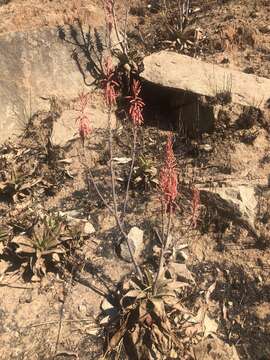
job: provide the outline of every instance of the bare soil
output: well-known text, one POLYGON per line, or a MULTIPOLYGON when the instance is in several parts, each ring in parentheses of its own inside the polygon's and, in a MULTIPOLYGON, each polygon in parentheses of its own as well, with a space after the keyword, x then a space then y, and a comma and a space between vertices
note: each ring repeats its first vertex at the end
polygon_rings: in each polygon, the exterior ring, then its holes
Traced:
POLYGON ((92 26, 96 26, 103 17, 101 2, 99 0, 95 1, 81 0, 44 0, 40 1, 30 0, 25 1, 23 0, 12 0, 0 7, 1 20, 0 33, 29 30, 46 26, 55 26, 72 23, 75 17, 79 17, 86 23, 90 22, 92 26))

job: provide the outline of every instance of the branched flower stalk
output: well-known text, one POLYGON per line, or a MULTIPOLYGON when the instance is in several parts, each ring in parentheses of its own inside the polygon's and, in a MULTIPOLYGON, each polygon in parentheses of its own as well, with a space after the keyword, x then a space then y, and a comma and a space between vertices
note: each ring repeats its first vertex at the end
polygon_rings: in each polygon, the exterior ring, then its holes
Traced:
POLYGON ((132 158, 128 180, 126 191, 126 195, 124 204, 123 213, 123 217, 125 216, 126 210, 127 205, 129 197, 129 192, 130 184, 134 168, 136 153, 137 136, 138 128, 143 124, 144 120, 142 112, 145 104, 140 96, 141 90, 141 85, 139 80, 133 80, 131 91, 131 95, 127 97, 130 106, 129 109, 129 115, 132 122, 133 139, 132 158))
MULTIPOLYGON (((116 72, 112 60, 111 35, 114 24, 113 19, 115 15, 113 11, 114 4, 114 0, 105 0, 105 17, 109 38, 109 47, 108 51, 109 53, 103 63, 103 78, 101 82, 101 85, 103 89, 104 98, 107 109, 108 118, 109 146, 110 158, 109 162, 111 179, 111 187, 113 203, 113 208, 108 204, 102 195, 94 179, 91 169, 88 169, 89 177, 98 195, 105 205, 114 216, 119 229, 125 240, 130 254, 130 256, 136 271, 140 279, 143 280, 143 275, 139 266, 133 254, 127 233, 126 234, 124 223, 119 214, 116 188, 115 171, 113 163, 113 142, 112 119, 112 115, 113 107, 115 106, 118 95, 117 88, 120 86, 116 79, 116 72)), ((137 113, 136 118, 139 117, 137 113)))
POLYGON ((162 235, 161 239, 162 243, 161 248, 158 271, 156 277, 153 290, 155 296, 157 289, 157 285, 163 273, 164 267, 164 255, 166 251, 168 244, 172 222, 172 216, 175 210, 176 205, 175 201, 178 195, 178 180, 176 166, 176 159, 173 150, 173 140, 172 135, 173 134, 169 133, 165 149, 165 157, 163 166, 160 171, 160 177, 159 181, 160 189, 160 196, 162 215, 162 235), (166 230, 164 222, 167 217, 167 223, 166 230))

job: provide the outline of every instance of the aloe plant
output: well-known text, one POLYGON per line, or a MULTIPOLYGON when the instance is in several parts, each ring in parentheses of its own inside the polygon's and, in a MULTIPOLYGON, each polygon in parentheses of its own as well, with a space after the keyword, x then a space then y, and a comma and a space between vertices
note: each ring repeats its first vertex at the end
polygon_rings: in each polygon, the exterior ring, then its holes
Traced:
POLYGON ((39 218, 29 237, 25 234, 14 237, 11 243, 15 245, 15 252, 22 261, 24 270, 31 270, 36 276, 40 277, 46 274, 49 264, 59 263, 62 256, 66 253, 66 249, 63 244, 64 241, 61 237, 65 224, 64 219, 57 214, 50 215, 47 215, 39 218))
POLYGON ((157 185, 158 184, 157 173, 157 169, 154 165, 153 161, 145 156, 142 155, 138 157, 138 158, 136 166, 134 168, 132 182, 133 180, 133 185, 138 187, 141 186, 145 189, 148 189, 153 187, 157 185))
POLYGON ((175 332, 175 326, 171 320, 170 314, 178 312, 183 314, 190 315, 190 313, 183 305, 179 303, 178 294, 184 288, 190 286, 188 281, 177 281, 171 278, 160 277, 156 283, 154 274, 144 267, 143 273, 144 277, 144 281, 134 278, 124 282, 119 302, 120 309, 113 311, 113 306, 106 300, 107 307, 111 306, 109 313, 119 315, 111 318, 111 331, 106 354, 104 358, 111 355, 115 352, 119 354, 124 351, 128 358, 140 359, 143 353, 146 359, 155 359, 176 358, 178 349, 182 346, 180 340, 175 332))

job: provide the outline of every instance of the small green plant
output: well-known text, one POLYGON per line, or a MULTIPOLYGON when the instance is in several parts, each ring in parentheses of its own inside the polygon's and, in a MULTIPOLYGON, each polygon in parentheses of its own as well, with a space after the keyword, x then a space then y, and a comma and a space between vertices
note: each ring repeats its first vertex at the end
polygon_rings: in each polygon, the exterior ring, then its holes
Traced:
POLYGON ((64 245, 66 238, 62 238, 63 232, 65 228, 65 220, 58 214, 49 214, 51 215, 40 216, 30 232, 29 235, 19 235, 13 238, 11 242, 15 247, 15 253, 22 262, 22 267, 24 272, 29 271, 31 272, 39 278, 46 274, 49 267, 60 263, 62 257, 66 254, 66 249, 64 245))
POLYGON ((29 189, 30 191, 31 185, 27 182, 26 181, 26 176, 20 172, 15 169, 15 167, 13 167, 8 175, 7 179, 4 181, 0 182, 0 196, 4 196, 5 197, 9 200, 13 200, 15 202, 18 198, 23 197, 27 194, 29 194, 29 189))
POLYGON ((137 163, 134 168, 133 173, 132 182, 134 187, 144 188, 142 189, 146 190, 150 189, 158 185, 157 173, 157 169, 154 165, 154 162, 150 159, 143 155, 142 155, 137 158, 137 163))
POLYGON ((162 3, 162 13, 165 21, 164 24, 167 28, 171 38, 181 43, 181 45, 185 42, 184 38, 183 33, 188 23, 190 7, 190 0, 175 0, 171 1, 163 0, 162 3))

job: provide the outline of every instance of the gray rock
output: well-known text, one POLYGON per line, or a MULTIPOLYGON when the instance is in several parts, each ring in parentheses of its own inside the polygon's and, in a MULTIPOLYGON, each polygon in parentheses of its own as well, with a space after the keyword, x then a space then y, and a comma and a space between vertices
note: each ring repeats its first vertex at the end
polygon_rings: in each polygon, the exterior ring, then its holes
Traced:
POLYGON ((211 204, 213 206, 218 210, 224 213, 229 216, 233 220, 239 222, 256 236, 259 236, 255 227, 256 214, 257 208, 257 203, 255 188, 254 186, 242 185, 236 185, 231 187, 223 187, 217 188, 213 191, 209 191, 208 189, 202 189, 201 193, 201 197, 203 201, 207 205, 211 204))
POLYGON ((100 229, 101 232, 105 232, 109 230, 110 230, 115 227, 116 223, 115 218, 113 215, 106 211, 105 211, 98 215, 98 222, 100 229))
POLYGON ((59 212, 60 216, 62 216, 66 218, 68 222, 73 220, 76 219, 82 219, 83 215, 83 209, 75 209, 67 211, 62 212, 62 211, 59 212))
POLYGON ((0 36, 0 69, 1 73, 0 86, 0 102, 1 110, 0 133, 0 142, 2 142, 14 134, 18 134, 29 119, 29 116, 38 110, 50 111, 50 103, 41 98, 48 98, 52 96, 60 97, 66 99, 73 99, 84 87, 83 78, 71 56, 72 48, 58 38, 57 28, 43 28, 41 29, 32 31, 7 33, 0 36))
MULTIPOLYGON (((143 235, 143 231, 138 228, 137 226, 131 228, 130 232, 128 233, 128 237, 131 249, 133 253, 135 260, 139 261, 142 254, 144 248, 143 235)), ((121 251, 121 256, 125 261, 130 262, 132 261, 131 258, 126 241, 124 241, 121 245, 120 249, 121 251)))
POLYGON ((266 103, 270 96, 270 79, 264 78, 208 63, 183 55, 167 51, 163 51, 147 56, 144 60, 144 70, 140 77, 154 84, 173 89, 204 96, 216 97, 218 93, 230 91, 233 103, 249 106, 254 106, 263 109, 268 108, 266 103))
MULTIPOLYGON (((0 81, 0 105, 1 109, 0 132, 0 144, 14 135, 19 135, 31 116, 37 111, 48 111, 53 109, 51 99, 57 99, 66 104, 78 96, 79 92, 86 91, 91 91, 92 87, 88 87, 94 82, 93 74, 86 70, 88 60, 81 56, 79 60, 83 73, 79 69, 71 55, 74 54, 74 46, 66 41, 61 40, 57 28, 44 27, 39 29, 19 32, 6 33, 0 36, 0 70, 1 74, 0 81)), ((65 135, 69 141, 77 132, 75 121, 77 115, 68 110, 66 105, 66 110, 55 126, 53 138, 56 144, 65 144, 65 135)), ((105 127, 106 121, 104 104, 100 104, 101 111, 93 107, 89 109, 93 127, 105 127)), ((98 33, 102 35, 105 27, 98 27, 98 33)), ((67 34, 70 30, 64 29, 67 34)))
POLYGON ((95 229, 91 222, 87 221, 86 220, 84 227, 84 234, 86 235, 90 235, 94 233, 95 233, 95 229))
POLYGON ((60 215, 66 218, 67 222, 72 225, 80 225, 84 234, 86 235, 90 235, 94 233, 95 233, 95 229, 91 222, 90 221, 83 218, 83 211, 80 209, 76 209, 72 210, 64 212, 60 212, 60 215))
POLYGON ((53 145, 63 147, 67 145, 73 140, 79 138, 78 127, 76 124, 76 120, 77 114, 73 111, 65 111, 62 115, 58 120, 54 122, 53 127, 51 138, 51 141, 53 145))
POLYGON ((230 202, 239 210, 243 217, 247 218, 250 223, 254 226, 256 216, 257 200, 255 195, 255 191, 254 187, 244 186, 234 187, 230 188, 226 187, 217 189, 217 192, 225 201, 230 202))

